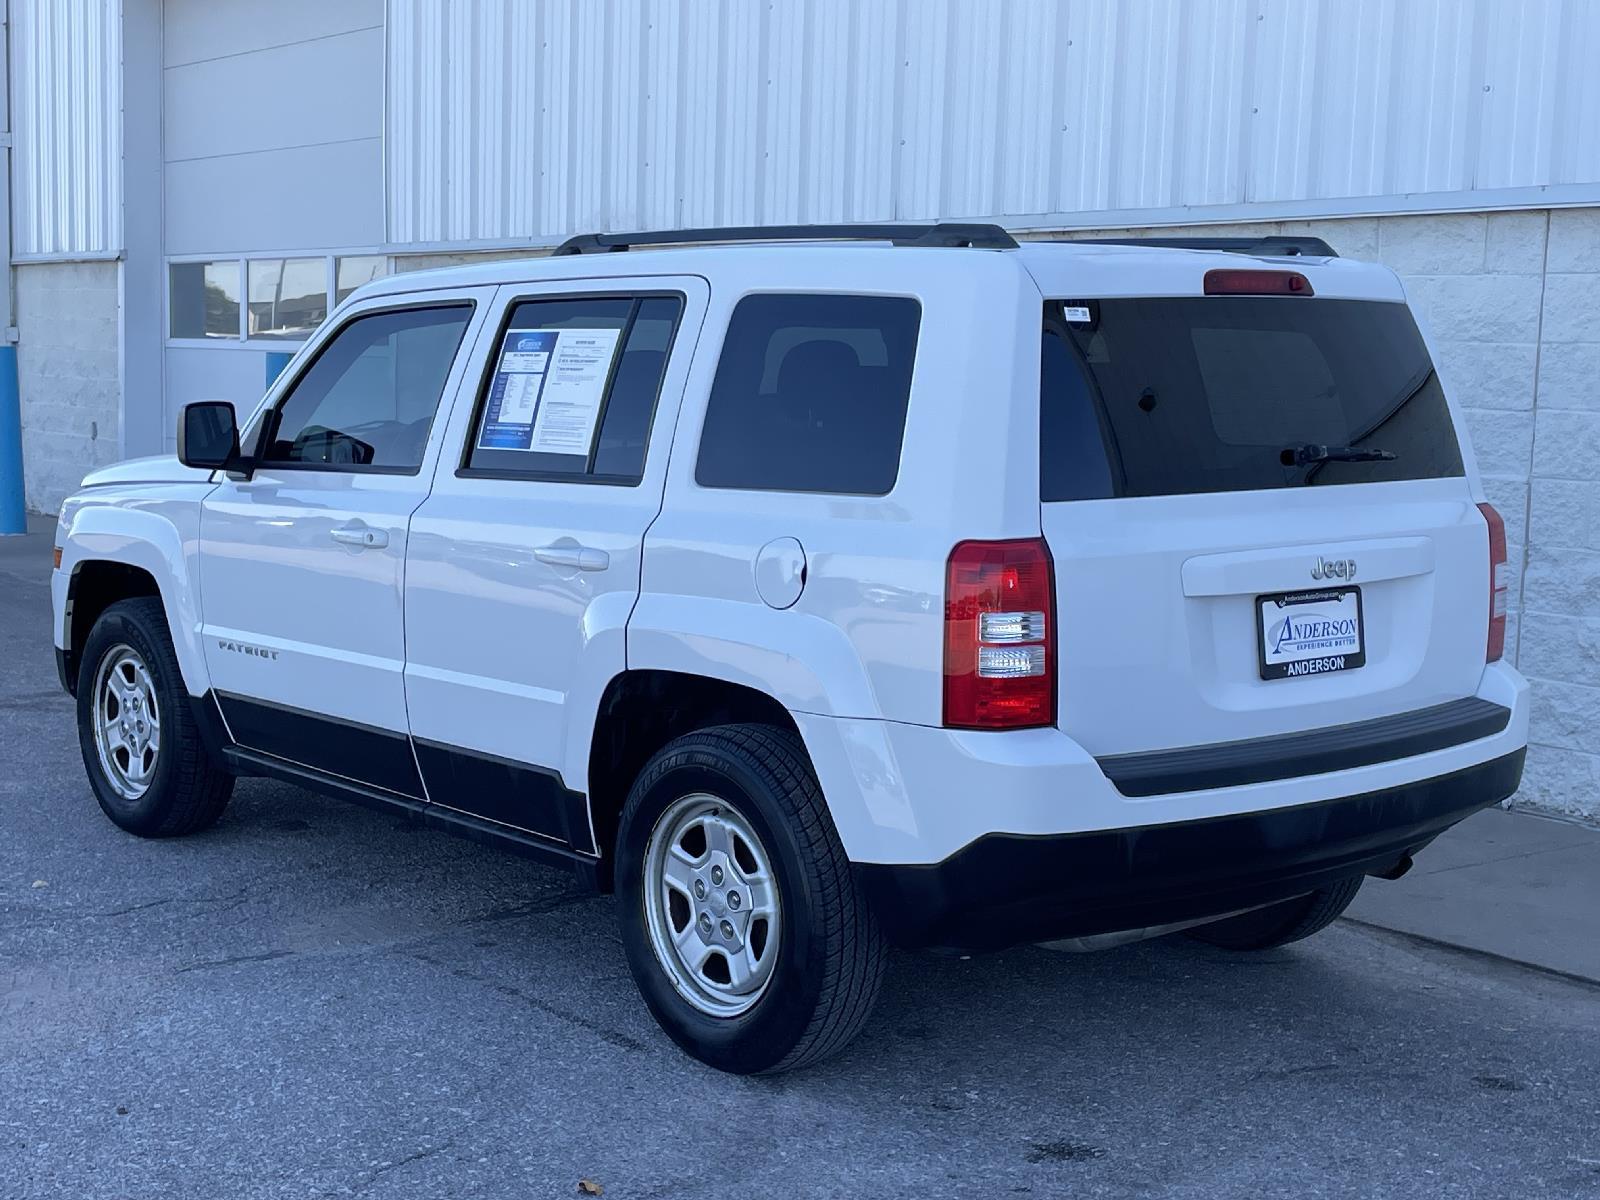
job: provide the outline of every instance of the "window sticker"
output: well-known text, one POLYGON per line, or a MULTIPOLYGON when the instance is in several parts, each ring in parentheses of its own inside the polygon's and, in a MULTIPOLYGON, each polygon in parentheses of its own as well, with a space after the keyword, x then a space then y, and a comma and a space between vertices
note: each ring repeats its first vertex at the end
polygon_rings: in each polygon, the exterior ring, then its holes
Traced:
POLYGON ((532 451, 542 453, 587 456, 592 449, 604 394, 619 344, 621 330, 615 328, 514 329, 506 333, 488 400, 478 442, 479 449, 532 451))

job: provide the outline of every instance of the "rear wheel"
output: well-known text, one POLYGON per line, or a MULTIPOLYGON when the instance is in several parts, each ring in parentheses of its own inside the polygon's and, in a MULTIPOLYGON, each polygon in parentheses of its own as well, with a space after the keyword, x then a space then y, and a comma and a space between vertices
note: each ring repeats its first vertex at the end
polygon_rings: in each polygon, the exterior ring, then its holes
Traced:
POLYGON ((216 823, 231 797, 234 777, 211 759, 202 742, 184 688, 160 600, 143 596, 113 604, 98 618, 84 646, 76 691, 81 751, 92 788, 104 813, 123 830, 145 837, 174 837, 196 832, 216 823))
POLYGON ((886 950, 875 920, 855 888, 855 880, 802 747, 792 734, 767 726, 730 724, 677 738, 650 760, 630 791, 619 829, 617 875, 621 931, 630 969, 652 1015, 681 1048, 712 1067, 743 1074, 784 1071, 813 1063, 843 1048, 860 1030, 870 1012, 881 982, 886 950))
POLYGON ((1298 941, 1317 933, 1338 918, 1354 899, 1363 881, 1363 876, 1356 876, 1314 892, 1188 930, 1189 937, 1227 949, 1241 951, 1265 950, 1298 941))

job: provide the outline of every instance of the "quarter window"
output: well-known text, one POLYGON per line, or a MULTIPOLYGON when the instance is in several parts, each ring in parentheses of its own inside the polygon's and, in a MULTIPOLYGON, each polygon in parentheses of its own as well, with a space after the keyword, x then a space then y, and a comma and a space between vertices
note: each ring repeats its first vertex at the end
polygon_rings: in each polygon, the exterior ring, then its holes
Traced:
POLYGON ((696 481, 705 487, 869 495, 888 494, 897 479, 920 317, 920 303, 910 298, 854 295, 762 294, 744 297, 733 310, 708 404, 696 469, 696 481))
POLYGON ((262 461, 274 464, 416 472, 420 468, 428 436, 453 362, 473 309, 468 304, 380 312, 350 321, 324 345, 278 409, 276 428, 262 461))
POLYGON ((526 300, 514 306, 491 363, 466 459, 465 471, 533 478, 572 478, 633 485, 642 477, 650 428, 683 303, 677 296, 526 300))

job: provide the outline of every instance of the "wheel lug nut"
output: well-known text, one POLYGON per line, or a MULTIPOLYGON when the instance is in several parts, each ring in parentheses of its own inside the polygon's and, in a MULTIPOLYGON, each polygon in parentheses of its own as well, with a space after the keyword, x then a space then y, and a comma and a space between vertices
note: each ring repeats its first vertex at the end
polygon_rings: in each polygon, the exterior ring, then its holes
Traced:
POLYGON ((723 936, 732 941, 735 932, 731 923, 723 919, 720 926, 723 936))
POLYGON ((704 899, 707 892, 706 886, 703 880, 696 879, 694 885, 694 892, 697 899, 704 899))
POLYGON ((699 925, 703 932, 709 933, 712 928, 712 921, 708 913, 702 913, 699 918, 699 925))
POLYGON ((739 893, 735 891, 730 891, 727 895, 727 902, 729 907, 736 910, 740 907, 741 901, 739 893))
POLYGON ((710 874, 713 885, 720 885, 723 881, 723 872, 721 866, 712 866, 710 874))

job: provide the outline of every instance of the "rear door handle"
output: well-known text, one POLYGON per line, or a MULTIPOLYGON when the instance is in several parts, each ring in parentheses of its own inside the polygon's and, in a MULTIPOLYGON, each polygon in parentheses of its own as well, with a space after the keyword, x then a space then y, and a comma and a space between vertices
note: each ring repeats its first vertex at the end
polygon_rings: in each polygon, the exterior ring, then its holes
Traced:
POLYGON ((534 554, 538 561, 550 565, 569 567, 582 571, 600 571, 609 568, 609 554, 603 550, 575 545, 558 544, 535 548, 534 554))
POLYGON ((389 541, 388 533, 383 530, 371 528, 361 524, 353 524, 332 529, 330 535, 334 541, 347 545, 359 547, 386 547, 389 541))

